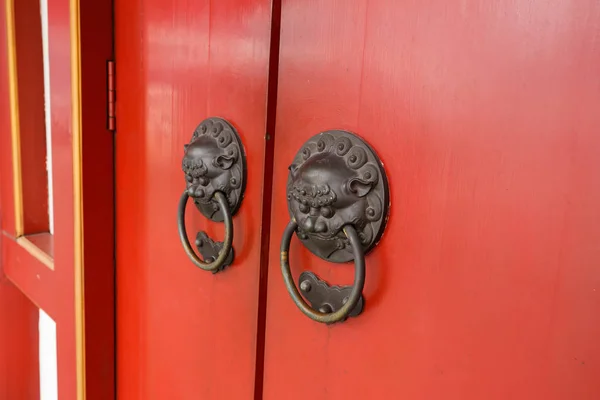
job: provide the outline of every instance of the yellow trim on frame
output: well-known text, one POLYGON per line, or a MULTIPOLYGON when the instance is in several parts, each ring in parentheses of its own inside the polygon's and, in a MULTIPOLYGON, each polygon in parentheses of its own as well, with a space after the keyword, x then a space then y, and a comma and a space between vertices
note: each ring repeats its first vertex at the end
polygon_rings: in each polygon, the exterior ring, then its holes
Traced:
POLYGON ((35 258, 52 270, 54 270, 54 265, 53 258, 29 240, 27 236, 23 236, 16 239, 16 242, 35 258))
POLYGON ((85 400, 86 394, 85 347, 85 308, 84 275, 83 216, 82 179, 82 126, 81 103, 81 53, 80 22, 80 8, 79 0, 70 0, 70 39, 71 51, 72 125, 73 160, 74 226, 74 248, 75 308, 76 352, 77 380, 77 400, 85 400))
POLYGON ((47 253, 29 240, 27 236, 21 236, 16 239, 17 244, 24 248, 30 255, 52 270, 54 270, 54 261, 52 257, 47 253))
POLYGON ((20 129, 18 91, 18 82, 15 23, 14 6, 14 0, 5 0, 6 19, 7 47, 9 82, 9 100, 11 131, 11 149, 13 173, 13 191, 14 207, 15 229, 15 237, 18 238, 17 243, 27 250, 30 254, 51 269, 54 269, 53 260, 50 256, 36 246, 24 237, 24 223, 22 181, 20 129))
MULTIPOLYGON (((82 150, 81 95, 80 17, 79 8, 79 0, 70 0, 70 23, 72 126, 73 161, 74 221, 74 268, 76 352, 76 366, 77 400, 86 400, 85 344, 85 315, 84 292, 83 247, 82 150)), ((7 45, 11 130, 11 147, 13 166, 13 179, 15 226, 15 235, 19 244, 33 256, 49 267, 53 269, 53 261, 51 257, 38 248, 25 237, 22 237, 24 233, 20 145, 20 133, 18 91, 17 62, 15 30, 14 0, 5 0, 7 40, 7 45)))
POLYGON ((20 129, 19 114, 17 64, 14 6, 13 0, 5 0, 6 12, 7 43, 9 82, 10 114, 11 126, 11 147, 13 167, 14 214, 15 222, 15 236, 18 237, 22 236, 24 231, 23 212, 22 191, 21 161, 20 152, 20 129))

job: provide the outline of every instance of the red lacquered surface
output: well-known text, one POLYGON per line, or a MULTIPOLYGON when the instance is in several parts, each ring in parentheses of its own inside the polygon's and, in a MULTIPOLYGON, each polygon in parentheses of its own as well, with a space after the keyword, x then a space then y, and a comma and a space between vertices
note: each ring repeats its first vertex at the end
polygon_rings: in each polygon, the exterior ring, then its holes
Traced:
POLYGON ((115 398, 115 309, 114 240, 115 236, 114 211, 114 133, 107 130, 107 60, 113 59, 113 0, 80 2, 82 93, 82 177, 84 255, 85 305, 85 344, 86 400, 103 400, 115 398))
POLYGON ((59 284, 59 274, 49 268, 31 254, 12 237, 8 235, 4 234, 2 238, 1 249, 1 259, 3 264, 4 272, 14 284, 40 308, 41 308, 56 321, 60 321, 60 317, 64 314, 61 310, 64 300, 61 296, 56 294, 56 285, 59 284))
POLYGON ((40 4, 39 0, 13 0, 14 6, 17 72, 18 82, 18 96, 20 139, 20 164, 22 179, 23 232, 19 233, 34 234, 48 231, 48 184, 46 164, 46 136, 44 106, 44 80, 40 4))
POLYGON ((73 142, 72 135, 71 54, 69 16, 69 0, 49 0, 48 5, 48 24, 51 118, 52 141, 54 212, 54 272, 38 284, 35 279, 39 272, 31 270, 32 263, 14 264, 14 280, 57 322, 58 388, 59 397, 77 399, 76 334, 75 306, 74 247, 74 221, 73 142), (43 298, 54 299, 55 307, 50 309, 43 298), (38 301, 37 296, 48 293, 38 301))
MULTIPOLYGON (((4 399, 27 400, 39 400, 38 330, 38 320, 39 312, 36 306, 22 293, 9 282, 4 273, 5 265, 0 256, 0 398, 4 399)), ((10 132, 9 98, 7 62, 7 41, 5 25, 5 8, 3 3, 0 7, 0 63, 0 95, 0 131, 5 133, 0 134, 0 250, 7 239, 3 232, 14 234, 15 222, 14 224, 12 165, 10 135, 6 134, 10 132)))
MULTIPOLYGON (((117 371, 118 397, 129 399, 247 399, 253 397, 256 343, 259 270, 260 266, 262 189, 269 47, 270 0, 233 1, 140 1, 118 0, 115 5, 116 31, 117 131, 116 137, 117 319, 117 371), (214 275, 196 268, 186 257, 178 238, 176 219, 177 204, 185 183, 181 167, 183 148, 200 122, 211 115, 226 118, 238 129, 246 151, 248 165, 247 186, 241 209, 234 218, 236 262, 225 271, 214 275)), ((187 228, 190 235, 205 229, 212 238, 223 238, 223 224, 212 223, 188 206, 187 228)))
MULTIPOLYGON (((70 0, 50 0, 48 6, 48 25, 54 198, 54 238, 46 234, 28 236, 31 246, 23 246, 24 239, 14 239, 16 234, 13 163, 14 155, 11 151, 11 133, 7 110, 9 100, 2 99, 3 126, 9 127, 0 132, 2 157, 2 217, 1 263, 6 276, 36 305, 46 311, 57 322, 58 398, 67 399, 108 399, 114 397, 114 348, 113 243, 114 231, 112 222, 113 208, 112 134, 107 131, 105 109, 106 100, 105 71, 106 61, 112 57, 112 9, 110 1, 85 3, 79 8, 80 20, 71 25, 71 6, 77 4, 70 0), (81 79, 74 79, 80 93, 72 93, 74 73, 72 66, 74 35, 80 35, 81 49, 81 79), (31 249, 36 246, 53 257, 52 269, 43 263, 31 249), (80 101, 83 108, 81 128, 73 124, 73 108, 80 101), (84 220, 83 235, 75 233, 75 222, 84 220), (82 176, 83 185, 77 184, 73 175, 82 176), (75 207, 75 198, 83 206, 81 211, 75 207), (76 289, 76 285, 84 286, 85 293, 76 289), (76 307, 85 311, 76 315, 76 307), (80 135, 85 139, 81 142, 75 139, 80 135), (82 162, 73 155, 81 154, 82 162), (81 148, 73 149, 80 142, 81 148), (49 247, 52 243, 54 252, 49 247)), ((26 199, 39 181, 36 169, 29 169, 27 163, 21 170, 26 234, 38 229, 28 229, 29 210, 26 199)), ((25 130, 21 124, 21 155, 30 149, 32 132, 38 134, 39 130, 25 130)), ((21 70, 35 67, 17 62, 19 92, 29 89, 28 80, 21 80, 21 70)), ((21 349, 24 354, 37 349, 37 336, 27 338, 28 349, 21 349)), ((15 374, 38 376, 36 371, 26 371, 23 364, 15 374)), ((39 16, 39 5, 30 7, 19 19, 35 12, 39 16)), ((29 116, 27 108, 20 106, 20 121, 29 116)), ((41 203, 45 200, 43 186, 36 191, 41 203)), ((23 320, 14 322, 20 328, 29 316, 23 313, 23 320)), ((44 158, 35 153, 34 161, 44 163, 44 158)), ((24 37, 16 41, 18 62, 20 45, 24 37)))
POLYGON ((8 58, 8 45, 6 23, 6 8, 4 2, 0 8, 0 43, 0 76, 5 77, 0 82, 0 133, 0 171, 0 229, 12 235, 15 235, 15 224, 13 170, 11 146, 11 129, 10 108, 8 58))
MULTIPOLYGON (((0 322, 2 329, 0 329, 0 398, 15 400, 36 400, 40 399, 39 381, 38 326, 39 312, 36 306, 27 299, 2 273, 0 263, 0 322)), ((5 239, 0 238, 0 243, 5 239)))
MULTIPOLYGON (((443 1, 369 1, 285 0, 283 4, 268 302, 264 386, 264 399, 585 399, 600 399, 600 267, 600 48, 598 44, 600 9, 595 1, 476 1, 460 3, 443 1), (285 289, 279 268, 279 239, 288 220, 285 190, 289 162, 305 140, 323 130, 336 128, 352 130, 367 139, 381 156, 390 179, 392 204, 388 229, 379 246, 367 258, 366 309, 360 317, 331 328, 311 321, 297 310, 285 289)), ((289 258, 295 275, 308 268, 334 284, 352 283, 352 266, 327 264, 308 253, 295 237, 289 258)))
POLYGON ((26 239, 45 254, 49 256, 52 260, 54 251, 53 252, 54 246, 53 242, 54 240, 54 236, 48 233, 41 233, 39 234, 35 234, 26 236, 26 239))

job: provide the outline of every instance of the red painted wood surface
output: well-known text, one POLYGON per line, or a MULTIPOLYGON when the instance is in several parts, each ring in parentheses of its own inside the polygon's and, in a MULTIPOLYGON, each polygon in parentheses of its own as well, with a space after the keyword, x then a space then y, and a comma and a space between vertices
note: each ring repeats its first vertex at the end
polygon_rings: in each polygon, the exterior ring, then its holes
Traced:
MULTIPOLYGON (((31 400, 39 400, 38 330, 38 320, 39 312, 36 306, 29 301, 26 296, 22 293, 8 281, 4 273, 5 264, 0 257, 0 399, 31 400)), ((13 186, 12 175, 10 136, 5 134, 0 134, 0 250, 7 238, 3 233, 14 234, 13 186)), ((0 76, 6 78, 0 80, 0 131, 10 133, 10 124, 8 79, 7 46, 6 29, 0 30, 0 76)), ((4 28, 5 14, 5 8, 3 3, 0 9, 0 26, 4 28)))
POLYGON ((58 391, 59 397, 76 399, 76 357, 74 257, 73 166, 71 96, 71 54, 69 20, 69 0, 50 0, 48 4, 48 26, 51 116, 53 172, 54 234, 54 271, 45 272, 46 279, 39 269, 34 270, 31 262, 13 265, 14 272, 11 277, 28 295, 57 322, 58 391), (54 299, 52 308, 47 300, 54 299))
POLYGON ((96 1, 80 2, 82 91, 81 103, 83 127, 82 155, 84 256, 85 294, 85 314, 86 400, 105 400, 115 398, 115 285, 114 258, 115 254, 114 193, 114 134, 107 130, 107 61, 114 59, 113 48, 113 0, 96 1))
MULTIPOLYGON (((1 111, 3 129, 0 133, 1 147, 2 218, 1 263, 6 276, 35 304, 46 311, 57 322, 58 374, 58 396, 62 399, 77 399, 77 371, 75 302, 84 300, 75 296, 74 217, 74 172, 73 157, 70 4, 69 0, 50 0, 48 6, 48 19, 54 199, 54 236, 52 241, 36 236, 31 237, 41 250, 50 250, 47 245, 53 244, 54 271, 44 265, 17 242, 15 238, 13 167, 11 149, 11 142, 7 90, 2 90, 1 111)), ((112 4, 109 0, 81 3, 80 16, 82 85, 83 162, 81 174, 83 178, 82 198, 84 217, 85 318, 86 338, 85 366, 87 379, 85 383, 87 398, 105 400, 114 397, 114 292, 113 158, 113 135, 106 128, 106 61, 112 58, 112 4)), ((37 170, 28 169, 26 164, 22 170, 24 195, 36 188, 31 182, 39 182, 37 170)), ((26 355, 33 350, 37 356, 37 337, 23 337, 22 342, 14 344, 26 355)), ((24 364, 15 366, 14 376, 38 375, 38 371, 26 371, 24 364)), ((31 132, 38 134, 39 130, 24 130, 21 124, 22 149, 26 150, 30 144, 25 140, 31 132)), ((18 64, 19 92, 28 88, 29 81, 21 79, 23 63, 18 64)), ((22 320, 13 322, 19 333, 29 317, 23 308, 22 320)), ((6 72, 6 39, 3 35, 2 58, 2 70, 6 72)), ((38 188, 38 201, 43 204, 47 195, 38 188)), ((28 116, 26 107, 21 106, 21 120, 28 116)), ((39 1, 36 7, 26 11, 39 15, 39 1)), ((25 203, 25 219, 28 220, 28 207, 25 203)), ((20 38, 17 42, 17 58, 19 54, 20 38)), ((2 17, 2 35, 6 28, 2 17)), ((32 233, 37 229, 26 229, 26 233, 32 233)), ((38 153, 34 162, 40 162, 38 153)), ((0 330, 4 334, 4 325, 0 330)))
POLYGON ((54 250, 54 235, 50 234, 48 232, 44 233, 30 235, 27 235, 26 239, 36 247, 46 254, 51 258, 53 258, 54 250))
POLYGON ((6 24, 6 8, 3 2, 0 8, 0 50, 0 76, 5 78, 0 80, 0 133, 0 174, 0 229, 14 236, 15 232, 14 193, 13 171, 11 145, 10 99, 9 94, 8 48, 6 24))
MULTIPOLYGON (((0 267, 0 322, 2 329, 0 329, 0 398, 14 400, 36 400, 40 399, 39 380, 38 341, 38 324, 39 312, 36 306, 27 299, 2 273, 0 267)), ((0 238, 0 242, 5 239, 0 238)))
MULTIPOLYGON (((4 234, 1 246, 0 253, 5 273, 12 282, 33 302, 42 309, 58 323, 64 314, 61 310, 66 301, 61 295, 57 295, 57 288, 61 283, 59 275, 33 256, 11 236, 4 234)), ((66 286, 63 290, 67 290, 66 286)))
POLYGON ((28 234, 47 232, 49 228, 48 207, 48 184, 46 164, 46 137, 44 103, 44 79, 40 4, 39 0, 19 0, 14 2, 14 21, 16 45, 17 75, 19 83, 18 88, 18 104, 19 110, 21 173, 24 178, 22 182, 23 233, 28 234))
MULTIPOLYGON (((600 399, 600 146, 600 6, 595 1, 495 1, 284 0, 282 11, 281 48, 268 295, 264 389, 264 399, 583 399, 600 399), (331 328, 311 321, 297 310, 285 289, 279 267, 279 239, 288 220, 285 190, 289 162, 305 140, 324 129, 350 129, 367 139, 381 156, 390 179, 392 204, 388 229, 379 246, 367 257, 366 310, 360 317, 331 328)), ((319 261, 293 239, 290 260, 295 275, 308 268, 334 284, 351 284, 353 273, 351 265, 334 265, 319 261)))
MULTIPOLYGON (((115 6, 117 109, 116 158, 117 300, 117 397, 129 399, 247 399, 253 397, 261 242, 261 220, 270 26, 270 0, 249 0, 242 2, 232 0, 183 2, 117 0, 115 6), (236 262, 225 271, 215 275, 198 269, 187 259, 178 237, 176 222, 177 203, 185 185, 181 164, 183 145, 189 141, 196 126, 211 115, 226 118, 237 128, 244 144, 248 163, 247 187, 240 211, 234 218, 236 262)), ((188 206, 188 232, 192 235, 204 228, 212 238, 223 238, 223 224, 212 223, 188 206)))

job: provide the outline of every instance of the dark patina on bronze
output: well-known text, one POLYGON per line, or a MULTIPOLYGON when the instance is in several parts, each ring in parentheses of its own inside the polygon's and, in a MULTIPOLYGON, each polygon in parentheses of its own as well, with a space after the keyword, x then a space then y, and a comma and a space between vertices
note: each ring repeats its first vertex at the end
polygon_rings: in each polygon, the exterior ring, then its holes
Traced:
POLYGON ((201 122, 195 130, 189 144, 184 145, 184 156, 182 162, 182 169, 185 175, 186 187, 178 207, 178 225, 180 239, 189 258, 198 267, 215 273, 221 271, 233 262, 234 252, 232 247, 233 237, 233 228, 232 217, 239 209, 244 195, 246 176, 246 163, 244 150, 237 132, 231 124, 222 118, 212 117, 201 122), (215 222, 224 222, 226 229, 224 242, 215 242, 203 231, 197 233, 195 244, 203 259, 199 258, 190 245, 185 228, 185 210, 188 198, 192 198, 198 210, 205 216, 215 222))
POLYGON ((383 234, 387 220, 389 205, 389 191, 387 179, 383 165, 373 149, 363 140, 350 132, 335 130, 321 133, 308 140, 291 163, 287 186, 288 211, 292 217, 282 236, 280 265, 286 288, 299 309, 310 318, 320 323, 331 324, 345 321, 349 317, 359 316, 364 307, 362 292, 365 281, 365 254, 376 246, 383 234), (300 292, 292 277, 288 254, 293 232, 312 253, 325 260, 337 263, 354 261, 355 277, 353 286, 331 286, 310 272, 303 272, 300 277, 300 292))
MULTIPOLYGON (((292 236, 298 227, 293 219, 288 224, 283 234, 281 243, 280 264, 285 286, 297 307, 307 316, 315 321, 327 324, 332 324, 345 321, 350 316, 356 316, 361 312, 364 304, 362 293, 365 281, 365 260, 358 234, 351 224, 343 227, 343 233, 353 245, 354 265, 355 272, 354 277, 354 282, 352 286, 338 287, 329 291, 322 285, 313 293, 307 296, 311 290, 303 282, 307 281, 307 276, 301 277, 300 283, 301 289, 305 296, 310 301, 311 305, 306 302, 298 290, 292 276, 288 255, 292 236), (343 293, 343 297, 337 296, 343 293)), ((325 282, 318 280, 331 289, 325 282)), ((308 279, 309 285, 312 280, 308 279)))
MULTIPOLYGON (((205 261, 210 263, 216 261, 224 247, 224 242, 215 242, 203 231, 199 231, 196 236, 195 244, 200 254, 205 261)), ((223 269, 232 264, 235 256, 235 252, 233 246, 224 260, 222 265, 213 271, 214 273, 222 271, 223 269)))
POLYGON ((291 217, 298 223, 297 235, 306 247, 315 255, 325 260, 336 263, 353 261, 353 252, 349 241, 342 231, 344 226, 350 224, 357 230, 365 255, 379 242, 385 228, 388 214, 389 192, 387 178, 382 163, 372 148, 361 138, 347 131, 334 130, 324 132, 309 139, 295 157, 290 167, 287 188, 288 209, 291 217))
POLYGON ((182 162, 182 169, 185 175, 186 183, 186 188, 190 197, 192 197, 196 206, 203 215, 215 222, 223 222, 223 213, 214 197, 214 192, 221 191, 227 198, 231 214, 235 215, 241 205, 246 183, 246 162, 244 150, 239 136, 235 128, 227 120, 213 116, 201 122, 195 130, 189 144, 184 145, 185 153, 182 162))
MULTIPOLYGON (((305 271, 300 274, 299 283, 300 291, 310 304, 312 309, 317 310, 324 314, 329 314, 338 311, 349 300, 353 286, 331 286, 317 276, 313 272, 305 271)), ((348 315, 350 317, 356 317, 363 311, 364 299, 362 294, 356 305, 348 315)))

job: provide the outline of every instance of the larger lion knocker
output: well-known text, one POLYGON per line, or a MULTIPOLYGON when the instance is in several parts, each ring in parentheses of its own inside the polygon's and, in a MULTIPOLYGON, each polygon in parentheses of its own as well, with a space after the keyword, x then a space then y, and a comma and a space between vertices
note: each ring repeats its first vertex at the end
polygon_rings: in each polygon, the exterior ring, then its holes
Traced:
POLYGON ((352 260, 352 249, 348 240, 342 230, 345 225, 352 224, 359 234, 363 248, 367 251, 374 246, 381 236, 385 223, 389 201, 387 183, 384 170, 375 153, 364 141, 351 133, 343 131, 330 131, 320 134, 309 140, 295 158, 290 170, 287 189, 288 207, 291 215, 298 224, 298 236, 310 250, 318 256, 329 261, 342 262, 352 260))
POLYGON ((214 199, 215 192, 220 191, 226 196, 233 215, 239 203, 244 179, 244 170, 243 163, 238 161, 244 156, 238 138, 233 129, 226 121, 219 118, 211 118, 204 121, 197 127, 189 144, 184 145, 185 153, 182 163, 182 167, 186 180, 186 186, 189 196, 193 198, 195 203, 202 213, 209 218, 216 221, 222 221, 222 217, 217 203, 214 199))

